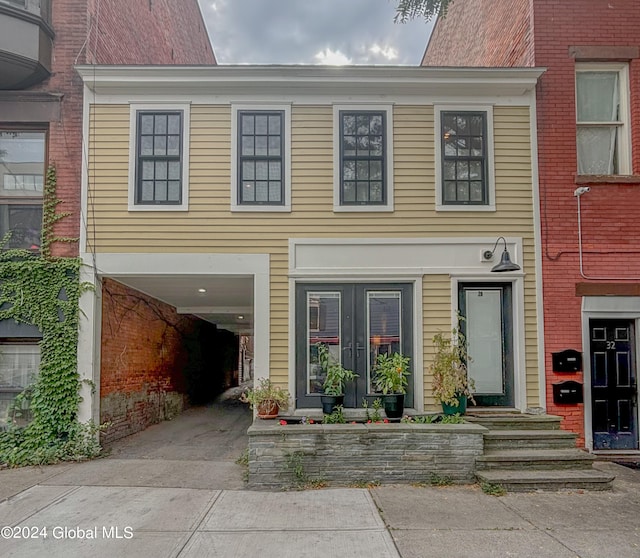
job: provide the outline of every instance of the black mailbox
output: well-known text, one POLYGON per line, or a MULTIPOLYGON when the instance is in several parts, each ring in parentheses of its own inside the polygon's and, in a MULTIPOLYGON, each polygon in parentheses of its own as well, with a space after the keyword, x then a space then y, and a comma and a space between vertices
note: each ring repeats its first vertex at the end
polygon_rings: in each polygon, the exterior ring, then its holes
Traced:
POLYGON ((552 385, 553 389, 553 399, 555 404, 574 404, 583 402, 583 384, 575 381, 564 381, 552 385))
POLYGON ((560 352, 552 353, 552 363, 554 372, 561 372, 572 373, 582 371, 582 355, 580 352, 573 349, 568 349, 560 352))

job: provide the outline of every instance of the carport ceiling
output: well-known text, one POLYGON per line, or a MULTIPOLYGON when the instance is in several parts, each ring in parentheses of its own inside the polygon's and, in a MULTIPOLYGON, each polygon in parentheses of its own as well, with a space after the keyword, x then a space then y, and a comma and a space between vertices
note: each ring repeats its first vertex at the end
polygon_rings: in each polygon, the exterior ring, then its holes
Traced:
POLYGON ((165 275, 155 276, 119 276, 114 279, 132 288, 175 307, 178 313, 193 314, 222 328, 242 334, 252 334, 253 326, 253 278, 244 276, 165 275))

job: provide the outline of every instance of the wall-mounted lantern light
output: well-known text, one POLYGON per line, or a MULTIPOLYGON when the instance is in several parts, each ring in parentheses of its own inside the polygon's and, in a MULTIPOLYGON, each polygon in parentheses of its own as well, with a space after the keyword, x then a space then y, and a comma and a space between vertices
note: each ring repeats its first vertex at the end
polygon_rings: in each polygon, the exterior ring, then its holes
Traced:
POLYGON ((497 240, 492 250, 486 250, 483 254, 484 260, 491 260, 501 239, 504 244, 504 249, 501 257, 501 261, 491 269, 491 272, 502 272, 517 271, 521 269, 520 266, 512 262, 507 248, 507 244, 505 238, 501 236, 497 240))

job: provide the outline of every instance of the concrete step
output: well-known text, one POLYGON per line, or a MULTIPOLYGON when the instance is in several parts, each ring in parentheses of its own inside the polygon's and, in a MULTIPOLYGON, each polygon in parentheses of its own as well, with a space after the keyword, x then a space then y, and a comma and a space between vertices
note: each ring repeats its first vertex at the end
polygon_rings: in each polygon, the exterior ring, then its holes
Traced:
POLYGON ((591 469, 595 456, 575 448, 572 449, 494 450, 485 451, 485 454, 476 458, 476 469, 479 471, 500 469, 505 470, 512 470, 535 469, 541 470, 564 469, 591 469))
POLYGON ((598 491, 611 489, 614 477, 600 471, 592 470, 523 470, 516 471, 508 470, 487 470, 478 472, 476 476, 479 481, 499 485, 509 491, 516 492, 521 491, 575 489, 581 489, 598 491))
POLYGON ((514 449, 566 449, 575 448, 576 434, 561 430, 490 430, 484 434, 484 445, 485 451, 493 450, 514 449))
POLYGON ((474 423, 479 424, 491 430, 560 430, 561 417, 550 415, 527 415, 519 413, 497 414, 480 413, 476 414, 468 412, 465 416, 465 420, 474 423))

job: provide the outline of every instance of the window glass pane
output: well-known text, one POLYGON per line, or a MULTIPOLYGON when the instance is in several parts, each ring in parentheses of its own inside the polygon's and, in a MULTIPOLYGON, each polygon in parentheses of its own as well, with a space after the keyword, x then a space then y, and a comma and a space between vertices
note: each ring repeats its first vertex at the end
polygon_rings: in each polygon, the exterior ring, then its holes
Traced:
POLYGON ((269 181, 269 202, 281 202, 281 182, 277 181, 269 181))
POLYGON ((269 161, 269 180, 281 180, 281 161, 269 161))
POLYGON ((453 161, 445 161, 443 167, 445 180, 455 180, 456 176, 456 163, 453 161))
POLYGON ((370 122, 370 133, 375 135, 379 135, 383 133, 382 115, 372 115, 370 122))
POLYGON ((343 176, 345 180, 355 180, 356 176, 355 171, 356 165, 356 161, 345 161, 343 164, 343 176))
POLYGON ((370 178, 373 180, 382 180, 382 161, 370 161, 369 168, 370 178))
POLYGON ((254 136, 242 136, 242 155, 246 156, 250 156, 254 155, 254 136))
POLYGON ((13 345, 5 344, 0 346, 0 429, 8 424, 15 424, 19 426, 23 426, 28 423, 31 418, 28 401, 24 402, 16 408, 14 400, 24 389, 35 382, 39 373, 40 355, 40 348, 38 344, 17 344, 13 345))
POLYGON ((168 136, 167 151, 167 155, 176 156, 180 156, 180 137, 176 135, 168 136))
POLYGON ((355 123, 355 116, 351 115, 345 115, 343 118, 343 135, 355 135, 356 128, 355 123))
POLYGON ((356 201, 361 202, 365 202, 369 200, 369 182, 357 182, 356 193, 356 201))
POLYGON ((168 164, 168 171, 169 173, 168 178, 172 180, 178 180, 181 178, 180 171, 180 163, 176 161, 170 161, 168 164))
POLYGON ((469 127, 470 134, 474 136, 482 136, 484 133, 483 128, 484 118, 480 115, 474 115, 469 117, 469 122, 470 126, 469 127))
POLYGON ((142 136, 140 140, 140 155, 145 156, 153 155, 153 136, 142 136))
POLYGON ((163 161, 159 161, 155 163, 155 178, 164 180, 167 179, 167 162, 163 161))
POLYGON ((465 182, 457 182, 456 193, 456 197, 457 201, 469 201, 469 183, 465 182))
POLYGON ((375 391, 372 385, 372 371, 378 354, 389 354, 401 351, 402 340, 401 335, 401 291, 381 292, 367 291, 367 304, 368 352, 369 356, 367 370, 367 383, 370 393, 375 391))
POLYGON ((615 158, 616 152, 617 130, 615 126, 607 127, 589 127, 579 126, 577 130, 578 174, 593 174, 597 175, 614 174, 616 171, 615 158))
POLYGON ((255 156, 267 156, 268 152, 267 151, 268 140, 267 136, 255 136, 255 156))
POLYGON ((473 137, 470 142, 471 150, 471 156, 476 157, 480 157, 484 155, 483 150, 483 137, 473 137))
POLYGON ((269 156, 280 156, 281 149, 280 148, 281 143, 280 136, 269 136, 268 141, 268 152, 269 156))
POLYGON ((256 178, 259 180, 266 180, 269 178, 268 171, 268 163, 265 161, 259 161, 255 163, 256 169, 256 178))
POLYGON ((241 118, 241 134, 254 135, 254 119, 253 115, 244 114, 241 118))
POLYGON ((483 187, 482 182, 472 181, 470 184, 470 200, 476 202, 480 202, 484 201, 483 198, 483 187))
POLYGON ((357 161, 357 167, 356 176, 357 180, 367 180, 369 177, 369 166, 368 161, 357 161))
POLYGON ((350 157, 355 156, 356 152, 356 140, 355 136, 344 136, 343 141, 343 146, 344 156, 350 157))
POLYGON ((42 205, 0 205, 0 237, 4 236, 7 232, 11 231, 12 235, 7 245, 8 249, 18 249, 39 250, 41 242, 42 216, 42 205))
POLYGON ((481 179, 482 175, 482 163, 479 161, 471 161, 469 164, 469 177, 473 180, 477 180, 481 179))
POLYGON ((256 201, 260 202, 264 202, 268 201, 268 181, 260 181, 256 182, 256 186, 255 188, 256 192, 255 197, 256 197, 256 201))
POLYGON ((154 155, 165 155, 167 154, 166 150, 167 146, 167 140, 166 136, 154 136, 154 155))
POLYGON ((174 114, 168 116, 168 133, 174 135, 180 135, 181 131, 181 122, 180 124, 181 119, 180 115, 172 115, 174 114))
POLYGON ((577 72, 576 77, 577 117, 579 122, 610 122, 618 120, 619 97, 618 88, 618 72, 577 72))
POLYGON ((42 185, 44 181, 45 139, 45 132, 0 131, 0 196, 13 197, 42 197, 42 185))
POLYGON ((255 163, 252 161, 244 161, 242 164, 242 176, 243 180, 251 180, 255 179, 255 163))
POLYGON ((269 121, 268 124, 269 128, 268 130, 269 134, 274 135, 280 135, 281 131, 281 117, 278 115, 272 115, 268 117, 269 121))
POLYGON ((358 135, 369 135, 369 115, 357 115, 356 120, 356 129, 358 135))
POLYGON ((469 163, 466 161, 458 161, 456 165, 457 178, 458 180, 463 179, 468 179, 469 177, 469 163))
POLYGON ((444 196, 444 200, 449 202, 456 201, 456 181, 445 181, 444 196))
POLYGON ((154 176, 154 163, 151 161, 145 161, 143 162, 142 171, 142 179, 145 180, 153 180, 154 176))
POLYGON ((154 116, 151 114, 142 114, 140 118, 141 120, 141 134, 153 134, 154 128, 154 116))
POLYGON ((375 181, 370 183, 370 202, 383 202, 382 182, 375 181))
POLYGON ((383 140, 382 136, 374 136, 370 138, 369 147, 371 156, 382 156, 383 152, 383 140))
POLYGON ((322 343, 328 348, 331 359, 335 362, 341 362, 341 294, 337 292, 309 292, 307 296, 307 393, 322 393, 322 387, 326 375, 321 366, 318 359, 318 344, 322 343))
POLYGON ((255 201, 255 182, 250 182, 244 181, 242 188, 242 201, 251 202, 255 201))
POLYGON ((167 192, 168 188, 167 181, 155 181, 155 201, 167 201, 167 192))
POLYGON ((255 135, 266 135, 268 132, 268 116, 264 115, 255 115, 255 135))
POLYGON ((143 181, 142 186, 142 195, 141 197, 142 201, 147 202, 153 201, 154 189, 154 181, 143 181))
POLYGON ((163 114, 155 114, 155 119, 154 134, 167 134, 167 115, 163 114))
POLYGON ((466 303, 466 331, 467 347, 470 358, 468 365, 469 376, 475 380, 475 392, 481 394, 502 394, 504 390, 503 384, 502 341, 502 309, 501 292, 497 290, 480 290, 470 289, 465 291, 466 303))
POLYGON ((357 136, 357 156, 369 156, 369 136, 357 136))
POLYGON ((180 181, 168 181, 168 201, 179 202, 180 200, 180 181))
POLYGON ((355 202, 356 200, 355 192, 356 190, 355 186, 355 182, 351 181, 347 181, 343 183, 343 197, 345 202, 355 202))

